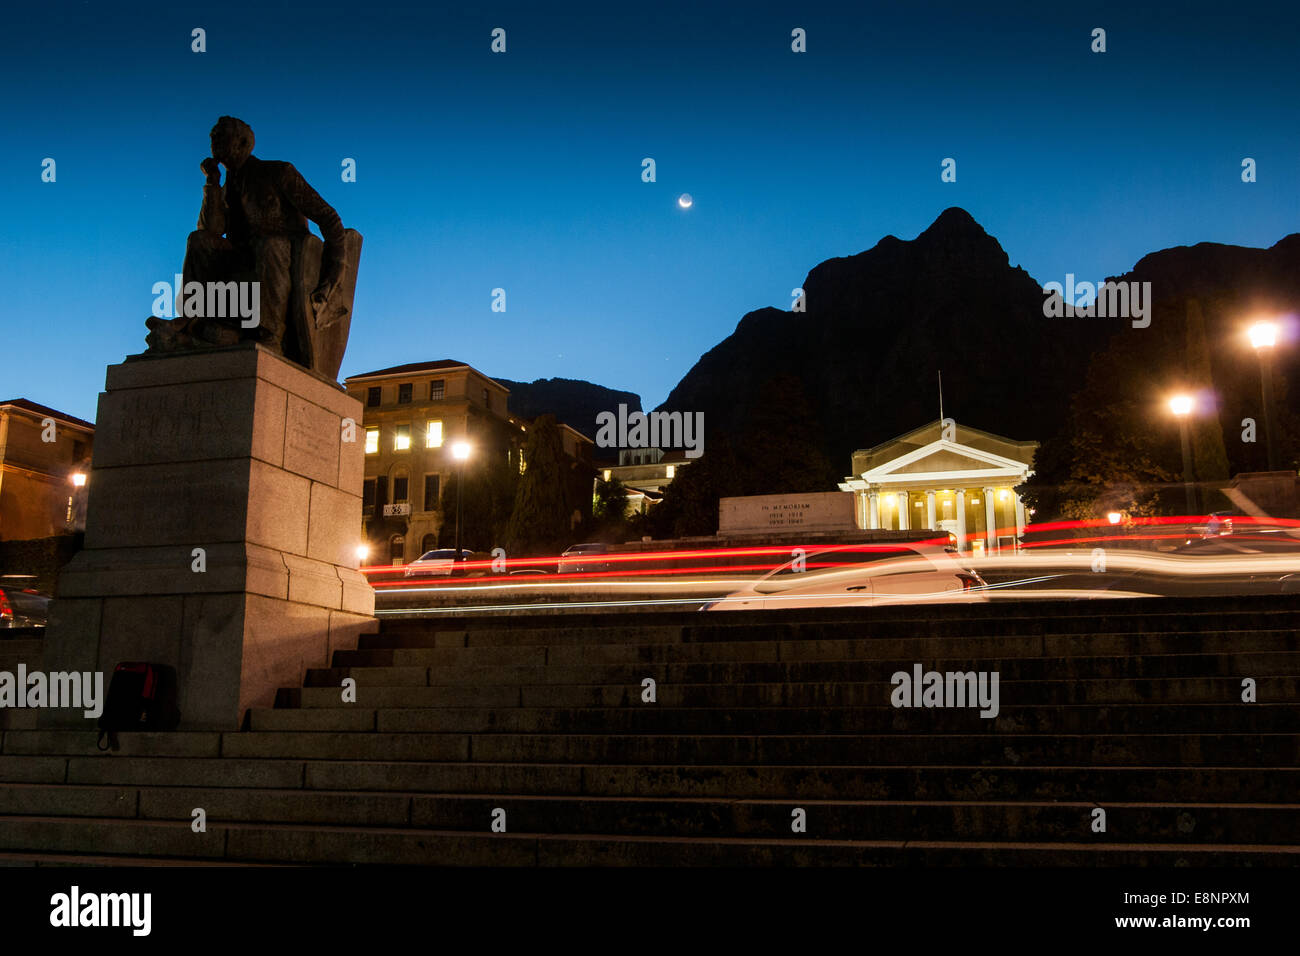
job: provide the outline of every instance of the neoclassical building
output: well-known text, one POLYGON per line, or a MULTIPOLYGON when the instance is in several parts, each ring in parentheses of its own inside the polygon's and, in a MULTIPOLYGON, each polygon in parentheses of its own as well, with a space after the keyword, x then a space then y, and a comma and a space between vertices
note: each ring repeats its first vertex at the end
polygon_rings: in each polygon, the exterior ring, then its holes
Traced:
POLYGON ((864 529, 933 529, 953 532, 962 551, 990 552, 1016 546, 1027 522, 1025 508, 1014 488, 1033 474, 1032 465, 1038 442, 1011 440, 945 419, 935 421, 888 442, 852 453, 851 475, 838 485, 841 490, 855 493, 857 524, 864 529))

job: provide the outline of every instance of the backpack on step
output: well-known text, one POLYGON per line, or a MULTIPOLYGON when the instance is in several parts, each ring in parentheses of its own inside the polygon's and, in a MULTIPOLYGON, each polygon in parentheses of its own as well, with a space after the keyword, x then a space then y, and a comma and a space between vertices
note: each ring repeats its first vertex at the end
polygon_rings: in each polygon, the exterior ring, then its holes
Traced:
POLYGON ((163 731, 175 729, 179 722, 180 714, 176 700, 176 679, 174 670, 168 666, 144 662, 120 662, 113 671, 103 712, 98 720, 99 736, 99 749, 117 749, 116 734, 120 731, 163 731), (102 746, 107 735, 109 747, 102 746))

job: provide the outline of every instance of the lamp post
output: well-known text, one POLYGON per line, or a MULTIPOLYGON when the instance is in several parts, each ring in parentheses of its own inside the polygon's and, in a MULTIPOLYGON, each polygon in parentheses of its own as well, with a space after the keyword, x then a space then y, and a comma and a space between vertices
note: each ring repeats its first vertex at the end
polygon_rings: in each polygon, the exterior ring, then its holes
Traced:
POLYGON ((1184 480, 1187 512, 1189 516, 1196 513, 1195 495, 1192 483, 1191 458, 1188 425, 1188 420, 1194 404, 1193 398, 1186 394, 1178 394, 1169 399, 1169 408, 1179 423, 1181 440, 1184 480))
POLYGON ((462 561, 460 534, 463 491, 464 462, 468 459, 471 449, 467 441, 459 441, 452 445, 452 454, 458 463, 457 498, 455 539, 455 561, 462 561))
POLYGON ((1257 354, 1260 364, 1263 410, 1268 468, 1271 472, 1277 470, 1274 430, 1273 424, 1272 363, 1273 352, 1277 338, 1277 324, 1270 321, 1259 321, 1252 325, 1248 331, 1249 339, 1257 354))
POLYGON ((69 475, 69 480, 73 487, 73 492, 68 496, 66 516, 66 525, 71 530, 78 530, 77 525, 81 523, 82 513, 82 503, 81 496, 87 480, 85 472, 78 471, 69 475))

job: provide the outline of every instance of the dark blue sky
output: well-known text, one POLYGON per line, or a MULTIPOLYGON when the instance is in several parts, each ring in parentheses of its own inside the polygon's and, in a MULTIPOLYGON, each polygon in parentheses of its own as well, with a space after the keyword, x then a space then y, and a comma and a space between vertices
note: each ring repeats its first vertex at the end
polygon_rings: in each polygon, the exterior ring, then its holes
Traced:
POLYGON ((7 11, 0 50, 6 116, 0 162, 0 277, 6 350, 0 398, 23 396, 92 419, 106 366, 142 349, 153 284, 178 272, 199 207, 208 130, 219 114, 234 114, 254 126, 260 158, 290 160, 365 239, 352 336, 342 375, 413 361, 455 356, 501 378, 574 377, 639 392, 650 407, 750 309, 790 306, 790 292, 820 260, 866 250, 888 233, 910 240, 948 206, 964 206, 1038 282, 1119 274, 1154 249, 1205 241, 1267 246, 1300 227, 1300 15, 1293 6, 1169 3, 1132 11, 1127 3, 1072 5, 655 3, 540 9, 541 5, 315 3, 113 4, 56 1, 7 11), (1258 162, 1258 183, 1242 184, 1239 164, 1247 155, 1258 162), (807 29, 809 53, 790 52, 791 28, 807 29), (492 55, 489 32, 505 27, 509 52, 492 55), (1090 53, 1090 31, 1105 27, 1109 52, 1090 53), (957 158, 958 182, 940 183, 940 161, 957 158), (191 53, 190 30, 206 28, 208 53, 191 53), (340 182, 342 158, 357 159, 358 182, 340 182), (658 183, 641 182, 641 159, 657 159, 658 183), (506 288, 508 312, 490 311, 492 288, 506 288), (57 160, 57 183, 41 183, 42 158, 57 160), (683 191, 697 200, 688 212, 674 204, 683 191))

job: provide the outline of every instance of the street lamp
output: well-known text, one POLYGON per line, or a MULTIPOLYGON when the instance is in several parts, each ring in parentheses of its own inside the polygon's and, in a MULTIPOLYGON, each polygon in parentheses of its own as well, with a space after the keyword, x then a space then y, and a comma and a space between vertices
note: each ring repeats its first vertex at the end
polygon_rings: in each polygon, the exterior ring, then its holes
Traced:
POLYGON ((1195 403, 1191 395, 1180 394, 1169 398, 1169 409, 1179 422, 1183 464, 1183 474, 1188 515, 1194 515, 1196 511, 1194 492, 1192 483, 1190 446, 1188 428, 1188 419, 1195 403))
POLYGON ((458 441, 453 444, 451 449, 453 457, 458 463, 457 500, 455 542, 455 561, 462 561, 460 530, 461 526, 464 463, 470 455, 471 447, 467 441, 458 441))
POLYGON ((1275 322, 1264 320, 1254 323, 1248 330, 1249 339, 1259 359, 1260 365, 1267 458, 1269 472, 1277 470, 1273 422, 1272 367, 1273 350, 1276 344, 1278 327, 1275 322))

